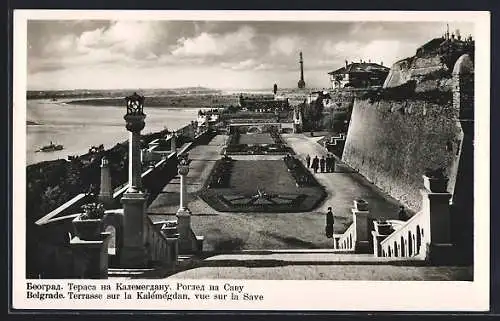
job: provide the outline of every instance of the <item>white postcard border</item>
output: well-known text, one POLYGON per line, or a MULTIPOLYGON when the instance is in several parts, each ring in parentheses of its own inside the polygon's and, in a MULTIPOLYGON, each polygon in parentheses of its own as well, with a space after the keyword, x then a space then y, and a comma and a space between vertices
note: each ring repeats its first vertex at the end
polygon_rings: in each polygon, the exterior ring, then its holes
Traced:
MULTIPOLYGON (((312 11, 155 11, 24 10, 14 10, 13 83, 13 202, 12 297, 13 307, 19 309, 44 309, 181 310, 333 310, 440 311, 485 311, 489 309, 490 247, 489 242, 489 178, 489 146, 490 33, 490 16, 488 12, 419 12, 381 11, 377 12, 361 11, 320 12, 312 11), (96 19, 123 20, 259 20, 291 21, 296 20, 319 21, 465 21, 475 23, 476 56, 475 75, 475 191, 475 222, 474 282, 392 281, 387 282, 357 281, 299 281, 235 280, 192 280, 200 284, 220 284, 231 283, 244 285, 246 290, 253 293, 262 293, 266 298, 260 302, 228 301, 222 303, 212 302, 139 301, 131 300, 87 300, 71 301, 47 300, 34 302, 26 299, 25 258, 25 238, 26 130, 26 79, 27 75, 26 28, 28 19, 83 20, 96 19)), ((114 286, 118 280, 28 280, 29 282, 45 284, 64 284, 71 282, 78 284, 109 284, 114 286)), ((128 284, 159 283, 173 283, 177 280, 133 280, 121 281, 128 284)))

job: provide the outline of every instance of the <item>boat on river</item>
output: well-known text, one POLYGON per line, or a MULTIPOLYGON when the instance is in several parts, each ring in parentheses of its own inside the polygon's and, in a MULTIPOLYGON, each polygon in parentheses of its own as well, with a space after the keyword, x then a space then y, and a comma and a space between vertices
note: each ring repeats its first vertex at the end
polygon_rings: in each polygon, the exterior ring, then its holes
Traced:
POLYGON ((51 152, 55 151, 62 150, 64 149, 63 145, 57 144, 53 144, 51 141, 50 144, 42 147, 36 152, 51 152))

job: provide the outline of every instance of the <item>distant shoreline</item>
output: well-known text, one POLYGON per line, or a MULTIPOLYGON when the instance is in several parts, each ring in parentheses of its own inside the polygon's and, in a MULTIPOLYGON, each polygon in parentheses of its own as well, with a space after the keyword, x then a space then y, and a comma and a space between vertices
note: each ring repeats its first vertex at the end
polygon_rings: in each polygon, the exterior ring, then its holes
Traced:
MULTIPOLYGON (((233 97, 223 96, 211 94, 204 94, 202 95, 186 95, 164 96, 157 96, 145 97, 145 106, 150 107, 177 108, 212 108, 216 106, 237 104, 237 100, 233 97)), ((77 99, 64 102, 69 105, 79 105, 102 106, 116 106, 120 107, 125 106, 125 99, 122 97, 116 97, 112 98, 99 98, 77 99)))
POLYGON ((26 125, 42 125, 42 124, 32 121, 26 121, 26 125))

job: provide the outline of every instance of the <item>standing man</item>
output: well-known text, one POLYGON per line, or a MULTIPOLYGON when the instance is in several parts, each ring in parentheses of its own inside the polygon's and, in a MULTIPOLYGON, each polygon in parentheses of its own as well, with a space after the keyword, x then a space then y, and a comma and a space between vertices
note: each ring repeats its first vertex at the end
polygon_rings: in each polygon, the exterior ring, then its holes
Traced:
POLYGON ((331 207, 328 207, 328 211, 326 214, 326 221, 325 234, 327 238, 332 238, 333 236, 333 229, 334 221, 332 209, 331 207))
POLYGON ((306 160, 307 168, 310 168, 311 158, 308 153, 306 156, 306 160))
POLYGON ((322 156, 322 157, 319 162, 320 162, 320 169, 322 173, 325 171, 325 165, 326 161, 324 156, 322 156))
POLYGON ((312 166, 311 166, 314 171, 314 173, 317 173, 319 165, 319 161, 318 156, 314 156, 316 157, 312 160, 312 166))

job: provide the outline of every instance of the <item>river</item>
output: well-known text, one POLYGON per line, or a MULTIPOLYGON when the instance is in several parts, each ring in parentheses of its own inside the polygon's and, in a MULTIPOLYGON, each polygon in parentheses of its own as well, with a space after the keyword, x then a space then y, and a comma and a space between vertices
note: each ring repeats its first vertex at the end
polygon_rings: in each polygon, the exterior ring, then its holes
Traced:
MULTIPOLYGON (((26 119, 39 125, 27 125, 26 158, 27 165, 43 161, 58 159, 65 159, 70 155, 81 155, 87 153, 90 147, 103 144, 106 149, 112 147, 117 143, 122 142, 128 139, 128 132, 125 128, 125 122, 123 118, 126 109, 125 107, 77 105, 67 104, 61 101, 37 100, 27 100, 26 119), (60 151, 46 152, 35 152, 41 147, 51 142, 64 145, 64 149, 60 151)), ((143 134, 156 132, 166 128, 173 130, 182 127, 197 118, 198 108, 183 108, 153 107, 149 108, 145 105, 146 125, 142 132, 143 134)))

